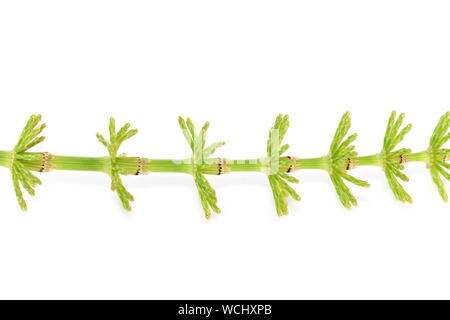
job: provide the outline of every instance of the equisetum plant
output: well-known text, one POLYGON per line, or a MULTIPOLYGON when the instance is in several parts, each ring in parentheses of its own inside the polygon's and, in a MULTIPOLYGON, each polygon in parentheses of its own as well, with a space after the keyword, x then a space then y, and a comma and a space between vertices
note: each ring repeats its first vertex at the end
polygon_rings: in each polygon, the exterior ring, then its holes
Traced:
POLYGON ((296 171, 306 169, 319 169, 327 172, 335 189, 340 202, 348 209, 357 205, 357 201, 347 185, 349 183, 362 187, 369 187, 368 183, 349 174, 349 171, 361 166, 377 166, 382 168, 395 198, 400 201, 412 203, 412 199, 399 180, 405 182, 409 180, 403 172, 405 164, 412 162, 423 162, 430 171, 431 177, 444 201, 449 201, 442 177, 450 181, 450 150, 444 147, 450 136, 450 112, 445 113, 440 119, 431 137, 428 148, 424 151, 413 153, 411 149, 397 147, 411 129, 411 124, 402 127, 405 115, 401 114, 397 117, 395 110, 389 118, 385 135, 380 152, 370 156, 358 156, 353 144, 358 134, 348 135, 351 125, 351 118, 348 112, 343 115, 334 136, 327 154, 321 157, 304 159, 285 155, 290 146, 282 143, 289 127, 289 119, 287 115, 279 115, 269 133, 266 156, 254 159, 234 160, 212 157, 217 148, 224 146, 224 141, 206 145, 206 135, 209 125, 207 121, 197 133, 191 119, 178 118, 179 124, 191 151, 190 158, 180 160, 166 159, 150 159, 142 157, 128 157, 124 154, 119 154, 119 149, 125 141, 136 135, 138 131, 130 128, 130 123, 125 124, 117 132, 114 118, 110 118, 108 141, 102 134, 97 134, 97 138, 107 150, 106 157, 90 157, 60 156, 45 152, 34 152, 28 151, 46 139, 41 134, 45 127, 41 122, 41 115, 32 115, 25 126, 15 147, 10 151, 0 151, 0 165, 11 169, 13 185, 17 200, 22 210, 28 209, 23 194, 23 190, 33 196, 35 192, 35 187, 42 182, 33 172, 45 173, 54 170, 70 170, 102 172, 111 176, 111 189, 116 192, 124 208, 129 211, 134 198, 124 185, 121 176, 126 175, 142 175, 154 172, 167 172, 191 174, 194 180, 206 218, 210 218, 212 212, 220 213, 216 193, 205 175, 221 175, 233 172, 257 172, 267 175, 269 184, 272 190, 276 211, 279 216, 288 215, 288 202, 289 198, 299 201, 300 197, 291 185, 300 182, 290 174, 296 171))

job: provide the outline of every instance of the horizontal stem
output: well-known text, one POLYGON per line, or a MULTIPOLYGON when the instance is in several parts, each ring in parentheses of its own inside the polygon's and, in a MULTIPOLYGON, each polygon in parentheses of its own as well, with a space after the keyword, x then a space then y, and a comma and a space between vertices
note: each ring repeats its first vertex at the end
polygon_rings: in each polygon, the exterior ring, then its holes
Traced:
POLYGON ((162 172, 185 173, 193 173, 191 159, 172 160, 168 159, 146 159, 146 170, 149 172, 162 172))
MULTIPOLYGON (((206 160, 206 162, 194 165, 191 159, 150 159, 138 157, 116 157, 116 163, 120 174, 129 175, 142 174, 152 172, 166 172, 191 174, 197 170, 204 174, 209 174, 213 175, 231 172, 257 172, 268 173, 271 166, 267 158, 233 160, 214 158, 206 160)), ((92 171, 110 173, 110 157, 85 157, 50 155, 46 157, 44 162, 44 153, 22 153, 16 160, 20 162, 27 170, 36 171, 40 171, 44 168, 59 170, 92 171), (42 155, 42 158, 38 157, 36 161, 36 155, 42 155)), ((293 157, 280 157, 278 165, 278 172, 291 172, 303 169, 312 169, 329 170, 330 166, 330 160, 328 156, 323 157, 300 159, 293 157)), ((383 166, 384 160, 382 153, 368 156, 363 156, 355 158, 357 165, 362 166, 383 166)), ((425 162, 429 162, 430 156, 428 150, 420 152, 408 154, 406 158, 406 162, 413 162, 418 161, 425 162)), ((10 167, 14 153, 11 151, 0 151, 0 166, 10 167)))
POLYGON ((296 160, 296 165, 297 169, 315 169, 328 170, 329 168, 329 160, 328 156, 324 156, 324 157, 315 158, 297 159, 296 160))
POLYGON ((50 160, 50 165, 52 169, 59 170, 65 170, 88 171, 92 171, 107 172, 109 164, 109 157, 85 157, 63 156, 58 156, 54 155, 50 160))
POLYGON ((0 151, 0 166, 9 167, 10 165, 12 154, 10 151, 0 151))
POLYGON ((357 157, 356 160, 356 162, 358 166, 383 166, 383 159, 381 155, 379 154, 375 154, 373 155, 357 157))
POLYGON ((265 159, 261 158, 259 159, 251 159, 231 160, 227 160, 226 163, 230 170, 230 171, 239 172, 263 172, 267 167, 267 162, 265 159))
POLYGON ((424 162, 428 163, 430 160, 430 158, 428 150, 425 150, 425 151, 414 153, 408 154, 407 158, 407 162, 424 162))

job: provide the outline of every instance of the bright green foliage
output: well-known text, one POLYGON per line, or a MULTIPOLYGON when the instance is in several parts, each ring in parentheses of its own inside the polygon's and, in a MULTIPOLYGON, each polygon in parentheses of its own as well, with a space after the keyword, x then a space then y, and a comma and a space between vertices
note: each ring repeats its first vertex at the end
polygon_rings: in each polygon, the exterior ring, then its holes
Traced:
POLYGON ((346 112, 341 119, 330 147, 329 156, 329 174, 338 196, 341 202, 346 208, 351 209, 351 207, 357 205, 357 200, 346 185, 344 181, 345 180, 361 187, 367 187, 371 186, 367 182, 358 179, 348 174, 346 169, 349 159, 353 159, 357 156, 357 152, 354 151, 355 147, 351 144, 357 139, 357 134, 353 134, 349 136, 344 140, 351 126, 351 120, 349 112, 346 112))
POLYGON ((288 215, 288 210, 287 203, 289 196, 298 201, 299 201, 300 197, 292 187, 286 182, 294 183, 298 183, 298 179, 295 178, 282 171, 281 168, 285 168, 287 166, 282 162, 290 160, 281 160, 281 155, 289 149, 289 145, 287 144, 282 145, 282 141, 289 127, 289 122, 288 115, 283 116, 281 114, 277 117, 274 125, 270 131, 267 146, 267 151, 269 162, 269 169, 268 176, 270 185, 272 190, 278 216, 288 215))
POLYGON ((205 147, 206 139, 206 133, 209 126, 209 122, 206 122, 198 134, 196 134, 194 126, 191 119, 187 118, 186 120, 179 116, 178 121, 183 133, 192 151, 192 174, 199 194, 205 217, 209 219, 211 216, 211 210, 216 213, 220 213, 220 210, 217 205, 217 199, 215 190, 211 186, 209 182, 201 171, 210 163, 209 158, 217 149, 226 143, 222 142, 214 143, 207 147, 205 147))
POLYGON ((109 142, 99 133, 96 138, 108 149, 109 157, 89 157, 55 156, 45 153, 28 152, 28 150, 40 143, 46 138, 40 135, 45 127, 39 114, 31 116, 20 136, 16 146, 10 151, 0 151, 0 165, 11 169, 14 190, 20 206, 23 210, 28 209, 23 194, 23 189, 31 195, 35 195, 35 187, 42 182, 31 171, 47 172, 51 169, 107 172, 111 177, 111 189, 116 192, 125 210, 131 210, 130 202, 134 200, 132 195, 126 190, 121 179, 121 175, 153 172, 180 172, 192 174, 198 191, 206 218, 211 218, 211 211, 220 213, 217 203, 216 193, 204 175, 209 174, 221 174, 233 171, 265 172, 268 176, 278 215, 282 216, 288 214, 288 201, 290 197, 298 201, 300 197, 290 185, 299 181, 288 173, 300 169, 318 169, 327 170, 340 200, 347 209, 358 204, 344 180, 363 187, 369 187, 368 183, 349 175, 348 171, 358 165, 379 166, 383 168, 389 185, 396 199, 405 202, 412 202, 411 198, 400 183, 409 179, 403 172, 405 162, 425 162, 443 200, 449 201, 442 177, 450 181, 450 149, 444 147, 450 137, 450 112, 446 112, 440 119, 433 133, 427 150, 412 154, 410 149, 403 148, 394 150, 412 128, 411 124, 402 127, 405 115, 401 114, 397 117, 395 110, 389 118, 381 152, 373 155, 357 157, 353 143, 357 139, 357 134, 347 136, 352 123, 348 112, 344 114, 339 124, 327 155, 319 158, 299 159, 282 155, 289 149, 289 145, 282 143, 289 126, 288 115, 279 115, 270 131, 267 144, 267 158, 231 161, 220 158, 210 158, 219 147, 224 146, 224 141, 205 146, 206 134, 209 125, 208 121, 197 134, 191 119, 178 118, 180 126, 192 152, 191 159, 186 160, 152 159, 118 156, 119 149, 123 142, 136 134, 138 130, 130 129, 130 124, 126 124, 116 132, 114 117, 109 120, 109 142))
POLYGON ((450 164, 442 160, 450 157, 450 149, 443 149, 444 144, 448 141, 450 137, 450 133, 448 131, 450 127, 450 111, 444 114, 440 119, 436 127, 430 140, 430 143, 428 151, 430 159, 429 166, 430 171, 433 181, 436 185, 440 194, 444 201, 448 202, 448 196, 443 182, 441 178, 441 175, 450 182, 450 173, 446 170, 450 170, 450 164))
POLYGON ((99 133, 96 135, 98 139, 107 149, 109 154, 110 160, 110 168, 109 172, 112 180, 111 187, 112 190, 117 192, 119 198, 123 206, 127 211, 131 210, 130 202, 134 200, 133 196, 129 193, 123 185, 120 175, 125 172, 122 172, 117 164, 117 154, 120 147, 123 142, 137 134, 138 130, 136 129, 129 129, 131 124, 127 123, 116 133, 115 119, 111 116, 109 126, 109 130, 110 140, 108 141, 99 133))
POLYGON ((396 112, 392 111, 391 115, 388 122, 383 144, 383 148, 380 155, 382 158, 382 162, 388 183, 396 199, 405 202, 412 203, 412 198, 405 190, 398 180, 399 178, 403 181, 409 181, 409 178, 403 173, 400 171, 404 170, 404 166, 401 160, 401 157, 407 157, 407 155, 411 153, 411 149, 404 148, 393 151, 394 148, 402 141, 405 136, 412 128, 412 124, 409 124, 400 130, 405 116, 403 112, 396 120, 396 112))
POLYGON ((41 184, 40 180, 28 170, 25 167, 21 162, 21 160, 30 161, 38 161, 42 158, 40 154, 24 154, 24 153, 44 140, 45 136, 39 136, 45 128, 45 124, 38 125, 41 120, 41 115, 32 115, 29 119, 21 134, 17 143, 12 153, 11 169, 14 188, 18 202, 22 210, 27 210, 27 206, 23 196, 21 188, 25 189, 30 195, 34 196, 35 192, 34 190, 35 186, 41 184))

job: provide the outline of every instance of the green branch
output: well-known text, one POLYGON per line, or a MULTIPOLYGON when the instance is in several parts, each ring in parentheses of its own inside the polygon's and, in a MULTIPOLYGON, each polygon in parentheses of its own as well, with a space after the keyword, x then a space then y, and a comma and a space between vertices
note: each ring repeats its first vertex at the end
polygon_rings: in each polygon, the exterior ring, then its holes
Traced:
POLYGON ((109 169, 109 173, 111 177, 111 189, 116 192, 123 206, 127 211, 131 210, 130 202, 134 201, 133 197, 125 188, 121 179, 120 174, 125 174, 117 164, 118 155, 117 154, 122 143, 137 134, 138 130, 134 129, 130 130, 130 124, 127 123, 116 133, 115 119, 111 117, 109 124, 109 134, 110 138, 108 142, 100 133, 97 133, 97 139, 108 149, 110 164, 109 169))
POLYGON ((206 218, 210 218, 212 212, 220 213, 216 194, 205 175, 219 175, 231 172, 255 172, 267 174, 274 200, 277 214, 281 216, 288 214, 288 199, 292 198, 298 201, 300 197, 289 183, 298 183, 297 179, 289 174, 298 170, 311 169, 327 170, 341 202, 347 209, 357 205, 357 201, 346 182, 368 188, 368 183, 349 174, 348 171, 358 166, 372 165, 382 167, 395 198, 401 201, 413 202, 399 181, 408 181, 408 177, 403 173, 405 163, 419 161, 426 164, 442 198, 447 201, 448 197, 442 178, 449 180, 450 176, 449 169, 450 150, 444 147, 449 140, 450 112, 445 113, 439 121, 432 135, 428 149, 422 152, 412 153, 410 149, 396 147, 410 130, 412 125, 403 126, 404 113, 397 117, 393 111, 389 119, 381 152, 370 156, 358 157, 353 144, 357 137, 357 134, 348 135, 351 124, 350 116, 348 112, 343 115, 334 136, 328 154, 324 157, 303 159, 284 155, 290 146, 282 143, 289 127, 289 119, 287 115, 279 115, 269 133, 267 144, 267 155, 263 158, 235 160, 211 157, 218 148, 224 145, 223 141, 206 146, 206 135, 209 125, 207 121, 197 134, 191 119, 179 118, 179 124, 191 150, 191 158, 178 160, 168 159, 150 159, 142 157, 128 157, 123 154, 118 156, 121 145, 137 133, 137 129, 130 129, 128 122, 117 132, 114 117, 109 120, 109 140, 97 133, 97 139, 108 149, 108 157, 82 157, 53 155, 47 152, 30 152, 29 150, 44 140, 41 134, 45 127, 41 122, 41 115, 32 115, 23 130, 15 147, 10 151, 0 151, 0 165, 10 169, 14 188, 19 205, 25 211, 27 207, 22 190, 31 195, 35 195, 35 187, 42 182, 32 172, 47 172, 51 170, 69 170, 101 172, 109 174, 111 178, 111 189, 116 192, 124 208, 130 210, 133 197, 124 186, 121 175, 139 175, 154 172, 165 172, 189 174, 193 176, 206 218))
POLYGON ((389 119, 383 144, 383 148, 380 154, 383 159, 383 164, 386 177, 389 185, 396 199, 400 201, 412 203, 413 201, 411 197, 400 183, 398 179, 406 182, 410 179, 402 172, 408 156, 411 152, 411 149, 402 148, 395 151, 393 149, 403 140, 405 136, 412 129, 412 124, 409 124, 400 130, 405 116, 403 112, 396 120, 396 112, 393 111, 389 119))
MULTIPOLYGON (((31 196, 35 196, 35 187, 41 184, 41 181, 25 167, 24 162, 42 162, 42 154, 26 154, 27 151, 43 141, 45 137, 40 135, 47 125, 44 124, 38 125, 41 120, 41 115, 32 115, 29 119, 22 132, 16 145, 11 153, 10 165, 15 193, 19 204, 22 210, 27 210, 27 206, 23 196, 22 188, 26 190, 31 196)), ((48 171, 45 167, 45 163, 42 163, 41 171, 48 171)))
MULTIPOLYGON (((204 211, 205 217, 209 219, 211 216, 211 210, 216 213, 220 213, 220 210, 217 205, 217 199, 215 190, 211 186, 208 180, 204 176, 203 171, 209 171, 210 169, 211 159, 209 158, 217 149, 225 144, 225 142, 214 143, 205 148, 206 140, 206 133, 209 127, 209 122, 206 122, 198 134, 196 132, 192 121, 188 117, 185 121, 181 116, 178 120, 184 136, 190 147, 192 152, 191 162, 192 168, 192 174, 198 191, 202 206, 204 211)), ((220 172, 220 164, 217 165, 216 174, 226 173, 224 172, 220 172)))
POLYGON ((286 173, 292 171, 284 168, 291 166, 291 159, 281 157, 289 148, 288 144, 282 144, 283 139, 289 127, 289 120, 287 115, 284 116, 280 114, 276 119, 275 123, 271 130, 270 129, 267 145, 267 156, 269 161, 268 170, 268 176, 274 199, 277 213, 279 216, 288 215, 288 210, 287 203, 289 196, 295 200, 300 201, 300 197, 292 187, 287 183, 298 183, 299 180, 286 173))
POLYGON ((446 203, 448 200, 448 196, 443 182, 441 176, 450 182, 450 173, 446 170, 450 170, 450 164, 446 162, 450 156, 450 149, 445 149, 442 147, 446 144, 450 137, 449 129, 450 127, 450 112, 446 112, 440 119, 434 131, 429 143, 428 154, 429 159, 428 164, 433 182, 435 183, 442 198, 446 203))
POLYGON ((328 169, 330 177, 341 203, 348 209, 357 205, 357 201, 345 183, 344 180, 361 187, 367 187, 371 186, 367 182, 358 179, 348 174, 347 171, 353 168, 352 160, 358 156, 353 144, 357 137, 357 133, 353 134, 345 138, 351 126, 351 120, 349 112, 346 112, 341 119, 331 144, 328 156, 329 161, 329 165, 328 169))

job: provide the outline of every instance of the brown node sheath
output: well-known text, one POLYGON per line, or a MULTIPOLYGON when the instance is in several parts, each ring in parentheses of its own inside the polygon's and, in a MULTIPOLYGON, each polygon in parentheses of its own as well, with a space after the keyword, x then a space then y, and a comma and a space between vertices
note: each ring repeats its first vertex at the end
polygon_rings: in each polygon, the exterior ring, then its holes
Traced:
POLYGON ((407 155, 405 154, 401 154, 399 157, 399 163, 403 165, 406 164, 407 160, 407 155))
POLYGON ((50 153, 46 152, 42 152, 41 155, 42 159, 41 166, 39 172, 49 172, 51 169, 50 160, 52 159, 52 155, 50 153))
POLYGON ((217 175, 220 175, 225 174, 230 172, 228 165, 227 167, 227 162, 228 160, 224 158, 218 158, 217 161, 217 175))
POLYGON ((355 168, 356 168, 357 164, 355 159, 353 158, 347 158, 346 160, 347 164, 346 166, 346 170, 351 170, 355 168))
POLYGON ((145 168, 146 165, 148 160, 146 158, 138 157, 137 160, 137 169, 135 175, 141 175, 146 174, 148 173, 146 169, 145 168))
POLYGON ((290 172, 298 170, 297 169, 297 167, 296 162, 297 164, 296 158, 291 156, 287 156, 287 159, 290 160, 290 164, 286 171, 286 173, 290 173, 290 172))

